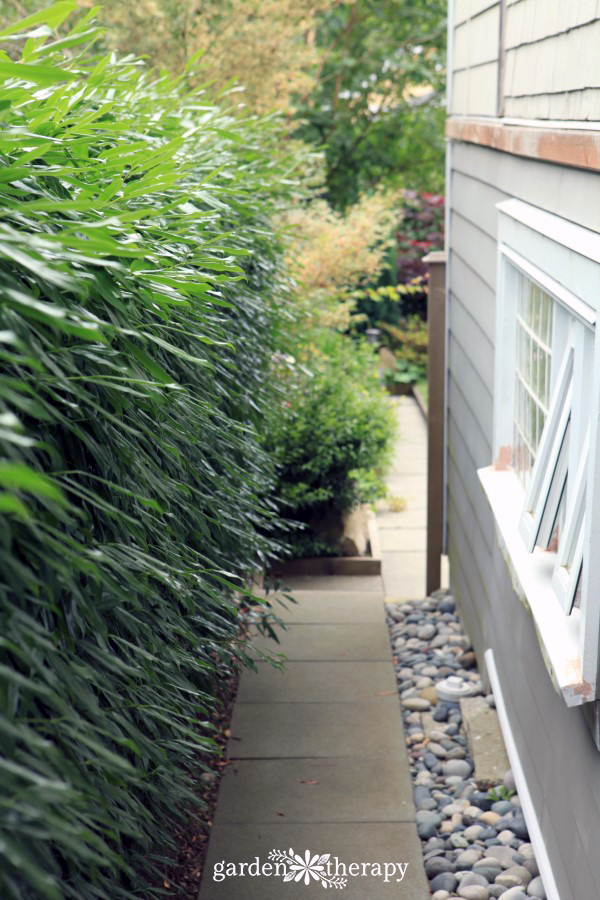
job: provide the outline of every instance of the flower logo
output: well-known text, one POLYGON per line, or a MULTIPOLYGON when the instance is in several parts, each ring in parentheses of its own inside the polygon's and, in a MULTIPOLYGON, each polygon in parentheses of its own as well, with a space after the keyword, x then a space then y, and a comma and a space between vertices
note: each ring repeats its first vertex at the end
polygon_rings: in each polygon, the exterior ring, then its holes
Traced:
POLYGON ((325 869, 322 863, 327 861, 329 854, 320 858, 317 853, 311 860, 309 851, 307 849, 304 862, 299 855, 295 855, 296 864, 290 865, 290 872, 285 876, 284 881, 293 879, 297 882, 301 881, 303 876, 306 885, 310 884, 310 876, 316 880, 320 880, 320 873, 325 869))
POLYGON ((336 875, 329 875, 326 869, 326 864, 330 858, 330 854, 311 856, 310 850, 306 850, 304 858, 296 853, 290 848, 287 852, 274 850, 269 853, 269 859, 286 864, 287 870, 284 876, 284 881, 288 882, 293 880, 297 882, 304 880, 305 885, 311 884, 311 878, 321 882, 323 887, 342 888, 346 886, 346 879, 336 875))

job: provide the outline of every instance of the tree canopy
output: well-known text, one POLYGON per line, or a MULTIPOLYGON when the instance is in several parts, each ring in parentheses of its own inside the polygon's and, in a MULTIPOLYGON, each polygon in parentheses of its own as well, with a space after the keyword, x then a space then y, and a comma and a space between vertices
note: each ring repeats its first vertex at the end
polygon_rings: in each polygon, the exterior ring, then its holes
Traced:
POLYGON ((315 86, 305 95, 296 112, 297 134, 307 141, 325 147, 327 198, 335 208, 344 208, 357 200, 361 192, 390 181, 435 191, 441 188, 443 181, 443 97, 445 74, 445 3, 441 0, 353 0, 334 4, 320 16, 316 37, 321 60, 315 86))

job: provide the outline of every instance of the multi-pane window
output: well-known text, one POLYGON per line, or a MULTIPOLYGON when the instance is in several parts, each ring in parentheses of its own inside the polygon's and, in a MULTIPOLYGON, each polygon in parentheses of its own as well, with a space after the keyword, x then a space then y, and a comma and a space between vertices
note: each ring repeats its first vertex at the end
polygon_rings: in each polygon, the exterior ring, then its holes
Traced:
MULTIPOLYGON (((493 465, 479 470, 479 477, 494 514, 499 541, 517 593, 525 600, 535 622, 545 659, 554 682, 570 707, 600 700, 600 471, 600 334, 596 334, 600 303, 600 234, 514 198, 498 203, 498 285, 496 297, 493 465)), ((600 702, 595 736, 600 750, 600 702)))
POLYGON ((523 485, 527 486, 548 412, 550 400, 553 318, 553 299, 537 285, 518 272, 518 296, 516 322, 516 369, 513 462, 514 469, 523 485))
POLYGON ((593 350, 593 330, 565 304, 529 276, 514 266, 512 281, 516 293, 515 316, 515 358, 512 466, 525 490, 525 500, 520 523, 520 531, 530 553, 536 546, 557 554, 553 582, 558 598, 565 611, 570 611, 575 603, 582 568, 585 519, 585 476, 587 464, 587 445, 586 366, 590 363, 593 350))

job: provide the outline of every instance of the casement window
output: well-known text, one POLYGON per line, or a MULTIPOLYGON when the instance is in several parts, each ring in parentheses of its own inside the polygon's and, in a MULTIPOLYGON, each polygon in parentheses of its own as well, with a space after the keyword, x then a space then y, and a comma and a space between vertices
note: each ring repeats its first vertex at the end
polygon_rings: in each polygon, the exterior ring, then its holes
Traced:
POLYGON ((537 547, 556 553, 553 583, 559 601, 567 615, 571 612, 577 595, 580 600, 587 459, 590 393, 586 382, 592 372, 594 331, 589 317, 582 321, 574 312, 573 298, 563 291, 561 301, 544 290, 532 277, 518 270, 514 259, 505 263, 516 268, 513 280, 517 294, 513 466, 526 490, 519 531, 530 553, 537 547))
POLYGON ((514 199, 499 204, 498 283, 497 291, 494 408, 494 464, 478 472, 496 519, 498 533, 515 587, 533 615, 550 673, 569 706, 595 700, 600 630, 600 466, 598 458, 600 418, 600 354, 596 345, 596 316, 600 300, 600 236, 514 199))

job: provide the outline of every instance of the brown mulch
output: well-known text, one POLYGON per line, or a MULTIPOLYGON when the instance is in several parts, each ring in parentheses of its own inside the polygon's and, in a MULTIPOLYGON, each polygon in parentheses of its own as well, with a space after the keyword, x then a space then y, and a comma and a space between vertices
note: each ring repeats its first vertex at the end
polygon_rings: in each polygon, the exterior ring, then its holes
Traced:
MULTIPOLYGON (((197 900, 212 825, 217 803, 221 777, 230 763, 227 757, 227 746, 230 735, 230 724, 242 669, 242 667, 223 673, 219 681, 218 706, 210 720, 211 729, 210 738, 219 745, 219 752, 198 756, 198 777, 196 781, 200 812, 190 815, 185 828, 180 828, 174 835, 175 850, 170 855, 173 861, 166 871, 165 879, 159 886, 166 896, 183 900, 197 900)), ((247 638, 251 620, 248 608, 243 602, 240 607, 240 638, 247 638)), ((295 602, 286 590, 281 591, 277 580, 272 588, 274 594, 279 592, 288 601, 295 602)), ((277 616, 268 615, 270 620, 277 622, 277 616)))
POLYGON ((198 798, 204 809, 202 815, 191 816, 185 828, 178 831, 175 835, 176 849, 173 862, 169 868, 162 887, 168 891, 168 895, 183 900, 197 900, 212 824, 217 803, 221 776, 229 764, 227 757, 227 745, 230 734, 229 727, 241 673, 239 669, 220 680, 220 704, 211 720, 211 725, 215 727, 215 732, 210 735, 219 745, 219 752, 198 758, 203 767, 197 782, 198 798))

